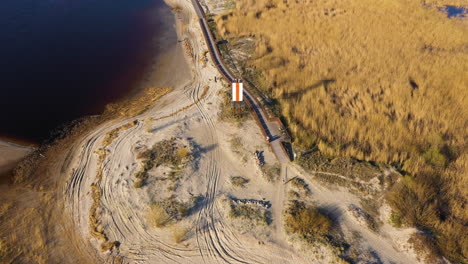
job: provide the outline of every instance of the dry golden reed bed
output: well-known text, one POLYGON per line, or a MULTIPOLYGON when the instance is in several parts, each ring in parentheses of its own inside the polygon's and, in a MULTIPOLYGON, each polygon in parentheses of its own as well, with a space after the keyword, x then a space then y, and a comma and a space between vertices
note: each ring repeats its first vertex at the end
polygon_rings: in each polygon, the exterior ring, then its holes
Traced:
MULTIPOLYGON (((468 243, 467 232, 468 213, 465 207, 468 197, 468 155, 467 151, 468 107, 468 22, 460 19, 450 19, 434 8, 425 7, 422 1, 406 0, 317 0, 238 0, 236 9, 216 17, 219 33, 225 38, 254 37, 256 44, 255 54, 246 63, 260 73, 259 82, 264 90, 279 100, 282 112, 295 139, 295 145, 306 149, 315 146, 325 155, 354 157, 359 159, 398 164, 411 175, 393 187, 388 197, 396 218, 404 224, 417 226, 431 234, 430 239, 438 246, 433 250, 440 251, 452 260, 464 262, 468 256, 468 243)), ((444 5, 447 1, 424 1, 428 4, 444 5)), ((453 4, 468 4, 468 1, 457 1, 453 4)))

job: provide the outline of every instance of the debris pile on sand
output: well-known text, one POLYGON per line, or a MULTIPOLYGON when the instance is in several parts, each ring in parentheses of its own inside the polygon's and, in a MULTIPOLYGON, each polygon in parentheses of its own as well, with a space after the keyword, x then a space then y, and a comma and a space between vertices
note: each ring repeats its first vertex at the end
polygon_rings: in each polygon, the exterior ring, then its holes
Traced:
POLYGON ((239 199, 232 197, 229 198, 234 202, 234 203, 248 205, 255 205, 263 207, 268 209, 269 208, 271 207, 271 203, 268 201, 252 199, 239 199))
POLYGON ((257 149, 254 153, 255 158, 256 162, 259 167, 263 167, 265 164, 264 156, 263 155, 263 151, 259 151, 257 149))
POLYGON ((256 168, 258 173, 259 173, 261 177, 265 177, 265 171, 264 173, 263 167, 265 164, 263 156, 263 151, 256 151, 254 152, 255 166, 256 168))

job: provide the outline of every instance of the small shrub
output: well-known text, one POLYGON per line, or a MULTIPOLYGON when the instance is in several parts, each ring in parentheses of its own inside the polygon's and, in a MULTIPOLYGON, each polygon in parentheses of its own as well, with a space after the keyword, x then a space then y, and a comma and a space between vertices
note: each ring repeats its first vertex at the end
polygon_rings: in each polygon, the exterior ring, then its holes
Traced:
POLYGON ((389 223, 393 226, 398 228, 402 227, 402 221, 401 216, 400 214, 396 212, 392 212, 389 218, 389 223))
POLYGON ((298 192, 291 190, 288 192, 288 196, 292 199, 298 199, 300 198, 300 194, 298 192))
POLYGON ((144 180, 140 179, 137 179, 134 183, 134 185, 133 183, 134 188, 140 188, 144 186, 144 180))
POLYGON ((423 156, 427 163, 428 163, 436 167, 440 167, 441 168, 445 167, 447 162, 447 158, 441 152, 437 147, 432 147, 424 153, 423 156))
POLYGON ((180 149, 179 147, 177 151, 177 155, 179 159, 180 160, 184 160, 188 158, 190 154, 189 150, 188 149, 184 147, 180 147, 180 149))
POLYGON ((310 194, 310 190, 307 183, 305 183, 305 181, 301 178, 297 178, 297 177, 291 180, 291 184, 295 187, 303 191, 306 195, 310 194))
POLYGON ((105 241, 107 242, 103 242, 100 244, 100 248, 101 252, 105 252, 110 250, 113 249, 113 248, 118 246, 118 242, 116 241, 111 242, 109 241, 105 241))
POLYGON ((159 228, 165 226, 171 219, 171 217, 166 211, 160 204, 152 204, 148 213, 147 217, 150 224, 154 226, 159 228))
POLYGON ((279 178, 281 169, 279 165, 274 165, 272 166, 265 166, 261 167, 263 168, 264 175, 267 181, 270 182, 276 182, 279 178))
POLYGON ((438 263, 440 256, 440 251, 435 245, 433 238, 421 233, 416 233, 412 235, 411 235, 410 239, 407 241, 412 244, 416 253, 423 258, 426 263, 438 263))
POLYGON ((187 239, 187 234, 188 236, 189 229, 185 227, 173 226, 171 231, 175 242, 179 244, 187 239))
POLYGON ((229 142, 230 142, 231 148, 235 151, 233 152, 238 152, 242 150, 243 149, 243 145, 242 140, 240 137, 236 136, 232 136, 232 137, 229 142))
MULTIPOLYGON (((142 169, 134 175, 139 181, 135 182, 134 187, 139 188, 143 186, 145 181, 148 177, 148 173, 152 168, 157 167, 163 164, 171 165, 174 167, 179 167, 185 165, 190 156, 190 150, 186 147, 178 145, 175 141, 175 138, 171 138, 170 140, 164 140, 155 144, 152 149, 143 151, 139 153, 137 157, 142 160, 142 169)), ((176 180, 178 179, 176 174, 171 174, 171 179, 176 180)), ((176 188, 176 185, 171 188, 176 188)))
POLYGON ((231 184, 237 187, 245 187, 245 183, 246 185, 249 181, 249 180, 244 178, 240 176, 234 176, 232 177, 231 178, 231 184))
POLYGON ((159 202, 158 203, 165 211, 170 217, 176 220, 179 220, 188 215, 190 208, 189 204, 181 202, 178 201, 173 198, 170 198, 170 199, 159 202))
POLYGON ((322 236, 328 234, 330 230, 332 225, 332 221, 328 217, 321 213, 315 208, 307 206, 302 202, 296 200, 292 200, 290 205, 286 211, 285 220, 285 228, 288 232, 301 235, 305 238, 310 237, 322 236))
POLYGON ((248 220, 251 220, 257 223, 264 225, 269 225, 271 222, 271 213, 267 210, 266 209, 255 206, 244 204, 237 204, 231 201, 230 205, 230 209, 229 216, 232 218, 240 218, 248 220))

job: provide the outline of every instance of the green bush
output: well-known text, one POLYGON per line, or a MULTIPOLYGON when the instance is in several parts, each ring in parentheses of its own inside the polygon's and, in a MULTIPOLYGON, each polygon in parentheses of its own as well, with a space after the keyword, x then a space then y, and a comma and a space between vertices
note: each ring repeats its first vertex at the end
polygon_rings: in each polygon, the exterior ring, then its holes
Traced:
POLYGON ((442 154, 438 147, 432 147, 424 153, 423 156, 426 161, 427 162, 432 165, 436 167, 440 167, 441 168, 445 167, 447 163, 447 159, 443 153, 442 154))

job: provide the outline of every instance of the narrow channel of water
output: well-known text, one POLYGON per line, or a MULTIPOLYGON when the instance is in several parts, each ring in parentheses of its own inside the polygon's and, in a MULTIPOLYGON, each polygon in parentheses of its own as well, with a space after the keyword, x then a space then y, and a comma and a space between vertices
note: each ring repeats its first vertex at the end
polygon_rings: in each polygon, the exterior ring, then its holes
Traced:
POLYGON ((449 18, 456 17, 464 17, 467 12, 467 9, 463 7, 451 6, 445 6, 445 10, 444 10, 449 18))
POLYGON ((133 93, 134 89, 144 76, 146 67, 152 64, 157 52, 157 46, 165 31, 170 30, 164 20, 169 17, 162 14, 171 10, 162 0, 32 0, 2 0, 0 7, 0 136, 38 142, 48 137, 51 130, 62 124, 84 116, 100 113, 106 104, 133 93))

